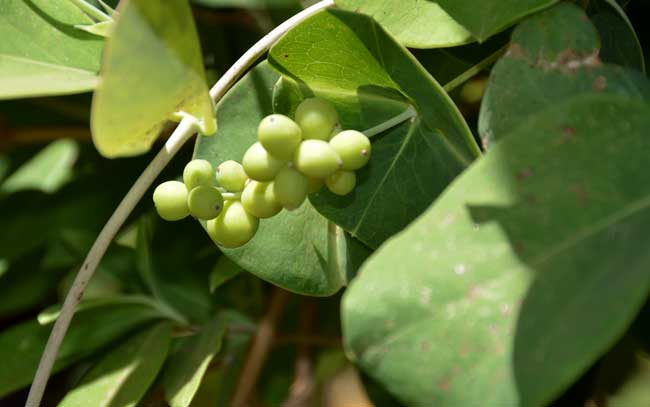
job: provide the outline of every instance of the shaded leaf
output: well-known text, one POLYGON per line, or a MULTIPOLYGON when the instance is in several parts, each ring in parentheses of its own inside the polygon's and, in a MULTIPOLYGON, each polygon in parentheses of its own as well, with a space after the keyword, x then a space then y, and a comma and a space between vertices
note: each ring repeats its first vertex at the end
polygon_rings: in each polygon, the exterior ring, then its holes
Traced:
POLYGON ((101 154, 107 157, 134 155, 148 151, 165 123, 175 112, 183 111, 194 116, 206 125, 214 121, 212 102, 208 94, 200 48, 188 0, 169 0, 163 8, 157 3, 144 0, 125 0, 120 3, 119 11, 104 57, 101 76, 102 80, 94 95, 91 122, 94 143, 101 154))
POLYGON ((502 137, 518 125, 528 120, 531 115, 555 105, 559 102, 584 94, 613 93, 650 100, 650 85, 640 73, 609 65, 603 65, 599 58, 599 41, 597 31, 580 8, 570 3, 562 3, 523 22, 514 32, 509 50, 493 69, 482 105, 479 120, 479 132, 485 146, 502 137))
POLYGON ((357 172, 357 185, 353 193, 343 197, 337 196, 325 190, 310 196, 310 201, 319 212, 349 232, 370 248, 376 248, 386 239, 401 230, 427 207, 456 175, 463 171, 479 153, 470 131, 456 107, 439 85, 419 64, 412 55, 371 19, 361 15, 334 10, 319 13, 293 29, 274 45, 269 54, 270 64, 284 75, 300 83, 300 89, 303 97, 312 93, 330 100, 338 110, 343 128, 366 129, 377 125, 402 112, 410 106, 417 110, 417 116, 373 138, 373 151, 369 164, 357 172))
POLYGON ((437 48, 455 46, 473 41, 471 34, 446 13, 437 2, 431 1, 407 0, 336 0, 337 6, 345 10, 362 13, 371 16, 398 40, 403 46, 418 48, 437 48))
MULTIPOLYGON (((352 265, 348 260, 353 250, 364 249, 361 245, 355 243, 339 229, 329 226, 327 220, 312 208, 308 201, 294 211, 284 211, 272 218, 261 220, 259 229, 252 240, 241 248, 233 249, 220 248, 226 255, 241 267, 263 279, 287 289, 301 294, 323 296, 333 294, 346 284, 352 265)), ((217 137, 198 137, 195 148, 195 157, 209 160, 215 167, 222 162, 231 159, 241 162, 244 153, 257 139, 257 126, 264 116, 273 113, 272 92, 278 76, 265 62, 250 71, 222 100, 216 109, 221 119, 217 137)))
MULTIPOLYGON (((132 329, 146 322, 159 317, 159 313, 151 308, 139 305, 99 307, 76 314, 60 349, 57 361, 54 366, 54 372, 58 371, 110 344, 132 329)), ((51 325, 41 325, 34 320, 15 325, 5 330, 0 333, 0 352, 3 362, 0 366, 0 396, 4 396, 29 384, 32 380, 46 342, 51 330, 51 325)))
POLYGON ((167 364, 164 377, 165 399, 169 402, 171 407, 186 407, 190 405, 202 381, 208 366, 216 354, 220 352, 223 338, 226 330, 226 320, 219 314, 201 328, 201 332, 190 338, 185 339, 176 352, 171 358, 167 364))
POLYGON ((650 288, 650 255, 642 248, 650 243, 647 232, 650 221, 650 190, 641 171, 650 148, 646 130, 650 124, 650 107, 613 95, 589 95, 562 103, 534 117, 496 145, 457 180, 423 216, 369 259, 345 294, 342 307, 343 329, 348 354, 365 370, 408 405, 545 405, 552 401, 619 339, 646 299, 650 288))
POLYGON ((90 90, 95 87, 100 63, 103 41, 94 35, 78 32, 73 25, 93 23, 87 16, 67 0, 3 0, 0 6, 0 81, 0 99, 76 93, 90 90))
POLYGON ((91 405, 98 407, 132 407, 136 406, 154 380, 162 366, 167 354, 171 339, 171 323, 162 323, 146 328, 140 333, 132 337, 118 347, 113 349, 90 370, 79 385, 69 392, 58 407, 86 407, 91 405))
POLYGON ((27 189, 35 189, 48 193, 52 193, 56 191, 72 177, 73 167, 77 159, 79 151, 78 145, 74 140, 68 139, 60 139, 49 144, 15 171, 0 184, 0 192, 9 193, 27 189))
POLYGON ((545 8, 557 2, 559 0, 483 0, 478 8, 474 1, 444 0, 436 0, 439 5, 453 18, 460 24, 470 31, 479 41, 483 41, 495 34, 503 30, 528 15, 545 8))
POLYGON ((601 40, 600 58, 605 62, 625 66, 629 68, 645 72, 645 64, 642 47, 633 26, 625 12, 615 0, 595 0, 590 2, 587 11, 592 21, 598 30, 601 40))
POLYGON ((208 7, 215 7, 222 8, 235 7, 240 8, 261 9, 288 8, 294 7, 299 4, 299 0, 192 0, 193 3, 208 7))
POLYGON ((209 284, 211 293, 214 293, 216 289, 241 273, 245 271, 245 270, 231 260, 226 256, 221 256, 210 273, 210 277, 209 284))

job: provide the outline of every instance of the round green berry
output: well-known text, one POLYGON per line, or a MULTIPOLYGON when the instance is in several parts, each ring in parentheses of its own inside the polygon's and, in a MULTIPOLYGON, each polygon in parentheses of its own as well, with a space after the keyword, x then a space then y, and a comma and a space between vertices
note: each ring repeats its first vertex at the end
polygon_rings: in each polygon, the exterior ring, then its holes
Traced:
POLYGON ((371 143, 367 136, 360 132, 355 130, 346 130, 337 134, 330 140, 330 144, 341 158, 342 162, 342 169, 350 171, 356 170, 366 165, 370 157, 371 149, 371 143))
POLYGON ((229 160, 222 163, 217 167, 216 174, 216 179, 219 185, 220 185, 230 192, 239 192, 243 190, 248 177, 241 164, 233 160, 229 160))
POLYGON ((299 171, 293 168, 287 167, 278 173, 274 182, 274 190, 277 200, 286 208, 290 210, 300 207, 307 196, 308 193, 309 183, 308 179, 299 171))
POLYGON ((296 110, 295 116, 295 120, 302 130, 303 139, 310 139, 329 140, 333 130, 338 123, 338 115, 332 104, 323 99, 317 98, 308 98, 299 104, 296 110))
POLYGON ((189 210, 187 202, 188 194, 187 189, 184 183, 177 181, 167 181, 157 186, 153 194, 153 199, 156 210, 161 218, 168 221, 174 221, 182 219, 189 215, 189 210))
POLYGON ((222 211, 218 217, 207 222, 207 230, 209 235, 216 244, 228 248, 234 248, 239 247, 250 241, 257 231, 259 223, 259 219, 247 212, 239 201, 227 201, 222 211))
POLYGON ((243 190, 241 197, 241 202, 245 210, 249 213, 259 218, 268 218, 277 214, 283 208, 276 197, 273 183, 260 182, 256 181, 250 181, 243 190))
POLYGON ((255 180, 265 182, 272 181, 278 173, 286 164, 285 162, 273 156, 263 147, 261 143, 257 142, 248 149, 245 154, 242 162, 244 170, 249 177, 255 180))
POLYGON ((325 178, 341 168, 342 163, 340 158, 331 146, 327 142, 320 140, 304 140, 295 152, 293 162, 297 169, 307 176, 314 178, 325 178))
POLYGON ((325 179, 325 183, 329 190, 334 194, 343 196, 348 194, 353 191, 356 183, 356 177, 354 172, 341 170, 336 172, 325 179))
POLYGON ((190 214, 194 217, 203 220, 208 220, 216 218, 223 209, 224 202, 222 194, 216 187, 208 186, 200 186, 191 190, 188 196, 188 206, 190 214))
POLYGON ((301 142, 302 136, 301 128, 290 118, 280 114, 274 114, 266 117, 261 121, 258 127, 258 138, 263 147, 273 156, 283 160, 290 160, 295 150, 301 142))
POLYGON ((190 191, 199 186, 211 186, 214 184, 215 176, 213 167, 208 161, 201 159, 196 159, 189 162, 185 167, 183 173, 183 179, 188 191, 190 191))
POLYGON ((308 192, 309 194, 317 192, 322 188, 324 184, 324 180, 319 178, 310 178, 312 177, 308 178, 308 192))

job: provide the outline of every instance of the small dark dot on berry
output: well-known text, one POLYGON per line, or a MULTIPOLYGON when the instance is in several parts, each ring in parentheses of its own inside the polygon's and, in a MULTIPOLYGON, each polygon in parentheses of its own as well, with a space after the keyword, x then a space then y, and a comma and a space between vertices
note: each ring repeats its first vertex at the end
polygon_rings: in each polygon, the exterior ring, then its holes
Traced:
POLYGON ((366 156, 368 153, 366 149, 364 149, 361 151, 361 155, 366 156))

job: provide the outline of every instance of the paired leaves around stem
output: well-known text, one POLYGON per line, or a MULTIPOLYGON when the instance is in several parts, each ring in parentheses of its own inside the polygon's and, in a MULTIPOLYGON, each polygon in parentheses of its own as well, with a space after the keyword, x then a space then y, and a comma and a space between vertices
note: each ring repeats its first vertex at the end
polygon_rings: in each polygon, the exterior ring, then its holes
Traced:
POLYGON ((369 164, 358 172, 358 185, 349 196, 339 197, 326 191, 310 196, 310 200, 318 211, 370 247, 375 248, 388 238, 402 229, 425 209, 455 177, 467 167, 479 153, 467 125, 454 104, 439 85, 419 64, 413 56, 369 17, 338 10, 320 12, 287 33, 270 51, 269 60, 272 66, 282 73, 288 106, 282 108, 290 114, 302 97, 314 95, 330 100, 338 109, 343 128, 364 129, 372 127, 402 112, 412 105, 417 111, 417 117, 372 138, 373 153, 369 164))
POLYGON ((76 93, 91 90, 96 86, 103 44, 102 38, 78 30, 74 26, 78 24, 89 24, 93 21, 76 7, 67 1, 35 0, 3 0, 0 6, 0 81, 0 99, 76 93))
POLYGON ((134 155, 147 151, 167 121, 179 111, 192 115, 206 128, 214 128, 214 115, 212 103, 208 93, 200 47, 190 7, 187 0, 167 0, 164 7, 146 0, 123 0, 120 5, 110 41, 107 45, 102 67, 102 80, 95 93, 92 107, 91 124, 95 146, 104 156, 111 157, 134 155))
MULTIPOLYGON (((297 293, 319 296, 332 295, 347 283, 349 276, 353 275, 361 259, 366 257, 369 250, 341 230, 329 225, 328 221, 315 210, 308 201, 294 211, 284 210, 273 218, 260 220, 259 229, 253 239, 241 248, 233 249, 220 248, 224 253, 239 266, 265 280, 297 293)), ((216 108, 221 121, 216 137, 197 137, 194 157, 209 160, 215 167, 225 160, 241 161, 245 152, 257 139, 257 127, 262 118, 274 112, 272 101, 274 89, 279 76, 264 62, 248 72, 225 96, 216 108)))
POLYGON ((650 148, 645 130, 650 124, 650 108, 640 102, 615 95, 586 95, 537 114, 497 144, 456 181, 424 215, 370 258, 344 296, 342 311, 345 347, 359 365, 406 403, 446 405, 547 405, 571 384, 615 342, 638 312, 650 290, 647 253, 650 191, 638 168, 642 168, 650 148))

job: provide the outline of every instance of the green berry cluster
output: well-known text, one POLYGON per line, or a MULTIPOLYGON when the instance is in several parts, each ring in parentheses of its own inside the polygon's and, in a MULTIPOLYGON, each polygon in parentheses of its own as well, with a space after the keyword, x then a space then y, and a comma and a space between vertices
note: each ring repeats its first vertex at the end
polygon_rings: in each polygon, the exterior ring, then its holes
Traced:
POLYGON ((232 248, 241 246, 249 241, 257 231, 259 219, 270 218, 284 209, 291 210, 300 207, 309 193, 317 192, 324 185, 336 195, 348 195, 356 185, 355 171, 367 164, 371 151, 371 141, 361 132, 354 130, 340 130, 338 114, 330 102, 317 98, 310 98, 303 101, 297 108, 294 119, 278 114, 269 115, 260 122, 257 133, 258 139, 245 153, 241 164, 232 160, 221 163, 214 173, 210 164, 204 160, 193 160, 186 166, 183 176, 184 183, 173 181, 164 182, 154 191, 154 202, 160 216, 167 220, 177 220, 189 215, 207 221, 207 230, 212 239, 219 245, 232 248), (226 193, 225 205, 222 192, 226 193))

